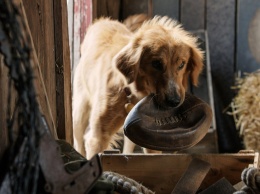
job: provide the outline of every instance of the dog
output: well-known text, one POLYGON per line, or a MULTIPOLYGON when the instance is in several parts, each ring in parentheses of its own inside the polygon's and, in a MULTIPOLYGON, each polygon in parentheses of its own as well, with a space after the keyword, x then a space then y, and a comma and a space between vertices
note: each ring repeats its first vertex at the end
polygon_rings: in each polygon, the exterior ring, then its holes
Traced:
MULTIPOLYGON (((114 142, 114 137, 121 128, 127 115, 125 105, 130 103, 134 105, 145 96, 152 94, 160 106, 169 107, 176 107, 181 105, 185 97, 185 92, 188 87, 189 79, 196 87, 198 84, 198 79, 203 67, 203 52, 199 49, 196 37, 184 30, 178 22, 166 16, 156 16, 141 25, 139 29, 135 29, 134 32, 118 21, 107 18, 102 18, 97 20, 89 27, 81 47, 81 57, 79 63, 76 68, 73 83, 73 128, 74 146, 76 150, 88 159, 92 158, 95 154, 100 153, 109 148, 114 142)), ((125 138, 124 153, 133 152, 134 144, 125 138)), ((146 152, 152 152, 150 149, 146 152)))

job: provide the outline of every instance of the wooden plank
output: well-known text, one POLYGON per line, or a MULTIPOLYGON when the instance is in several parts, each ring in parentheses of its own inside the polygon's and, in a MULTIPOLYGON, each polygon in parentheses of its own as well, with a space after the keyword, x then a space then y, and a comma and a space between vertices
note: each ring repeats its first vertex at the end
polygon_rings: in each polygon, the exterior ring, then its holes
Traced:
POLYGON ((179 7, 180 5, 179 0, 162 0, 164 1, 158 0, 153 0, 153 15, 162 15, 162 16, 166 15, 174 19, 178 20, 180 19, 179 14, 180 16, 179 7))
POLYGON ((172 190, 192 160, 194 158, 198 158, 211 164, 211 169, 205 178, 201 186, 202 191, 203 190, 224 176, 231 184, 235 184, 241 180, 240 178, 242 170, 254 162, 255 154, 246 154, 198 154, 194 155, 186 154, 168 154, 148 155, 138 154, 124 155, 120 154, 108 155, 101 155, 101 162, 104 171, 112 171, 126 176, 140 182, 151 190, 161 194, 169 194, 172 190))
POLYGON ((82 43, 84 39, 88 26, 92 23, 92 0, 86 0, 79 2, 81 3, 80 10, 81 8, 80 13, 80 19, 81 17, 80 22, 81 20, 80 27, 80 42, 82 43))
POLYGON ((213 112, 212 129, 216 130, 216 124, 215 111, 214 100, 212 80, 211 69, 210 56, 210 52, 208 42, 208 35, 207 31, 203 30, 195 30, 197 31, 193 31, 193 34, 199 38, 199 40, 200 48, 205 52, 204 57, 205 55, 204 64, 204 68, 202 73, 199 78, 199 86, 197 87, 192 86, 190 87, 193 94, 206 102, 210 105, 213 112))
POLYGON ((74 0, 67 0, 67 4, 68 16, 68 22, 69 38, 69 42, 70 50, 71 70, 73 67, 73 48, 72 50, 73 46, 73 26, 74 10, 73 12, 74 4, 74 0))
POLYGON ((108 0, 93 0, 93 19, 94 19, 102 17, 106 17, 108 16, 112 18, 113 19, 119 19, 120 9, 120 0, 112 0, 114 1, 108 0))
POLYGON ((241 149, 240 142, 234 123, 233 118, 222 111, 229 105, 231 101, 234 96, 234 92, 231 88, 231 86, 234 86, 234 74, 235 38, 235 18, 236 0, 228 0, 230 1, 222 0, 217 1, 213 0, 207 0, 207 20, 206 24, 208 33, 209 41, 210 58, 212 78, 213 82, 214 98, 216 118, 217 124, 219 147, 220 152, 235 152, 241 149))
POLYGON ((36 88, 39 98, 42 113, 44 114, 48 123, 53 136, 57 139, 56 132, 56 90, 55 79, 55 67, 54 46, 54 42, 53 5, 53 1, 37 0, 39 1, 22 1, 22 8, 24 11, 24 17, 27 24, 27 29, 31 39, 32 47, 32 54, 35 66, 35 73, 37 78, 36 81, 36 88))
POLYGON ((194 30, 205 29, 205 0, 195 0, 197 1, 191 0, 182 0, 180 1, 181 5, 181 13, 180 20, 186 30, 194 30))
MULTIPOLYGON (((1 144, 0 149, 0 160, 1 160, 5 150, 7 149, 8 145, 8 135, 6 119, 7 107, 7 101, 8 95, 7 97, 8 91, 8 70, 4 63, 3 58, 4 58, 0 53, 0 86, 1 90, 0 95, 0 104, 1 108, 0 115, 0 124, 1 128, 0 133, 0 140, 1 144)), ((0 171, 1 173, 1 169, 0 171)))
POLYGON ((72 99, 71 92, 71 78, 70 59, 70 55, 68 30, 67 9, 67 4, 66 0, 62 0, 53 2, 54 7, 54 11, 53 15, 55 15, 54 20, 54 33, 55 55, 56 89, 57 120, 56 123, 58 138, 61 139, 66 139, 71 144, 73 139, 72 130, 72 110, 71 103, 72 99))
POLYGON ((194 31, 193 34, 199 38, 200 39, 198 39, 201 50, 203 50, 205 53, 204 68, 202 73, 199 78, 199 86, 197 87, 191 87, 191 89, 192 93, 203 100, 209 104, 210 104, 210 100, 209 87, 211 83, 208 83, 208 73, 207 69, 210 64, 208 64, 209 62, 207 59, 207 55, 209 55, 210 50, 206 50, 206 38, 205 31, 194 31))
POLYGON ((209 44, 211 67, 212 75, 214 79, 215 83, 222 94, 225 94, 223 101, 225 105, 229 104, 233 96, 232 90, 229 88, 234 85, 234 80, 231 78, 234 76, 234 72, 235 36, 235 0, 228 0, 230 1, 222 0, 217 1, 213 0, 207 0, 207 28, 209 39, 209 44))
POLYGON ((136 14, 144 13, 149 14, 149 11, 148 0, 122 0, 121 5, 121 15, 120 19, 123 20, 127 18, 128 16, 136 14))
POLYGON ((73 28, 73 40, 72 57, 73 55, 72 64, 73 70, 74 70, 79 62, 80 56, 80 47, 81 43, 80 34, 80 23, 81 11, 80 13, 81 7, 80 9, 81 4, 81 0, 74 0, 74 11, 73 28))
POLYGON ((257 70, 260 66, 260 24, 259 25, 260 17, 260 0, 238 0, 237 23, 237 35, 236 42, 237 46, 236 61, 236 70, 243 72, 252 72, 257 70))

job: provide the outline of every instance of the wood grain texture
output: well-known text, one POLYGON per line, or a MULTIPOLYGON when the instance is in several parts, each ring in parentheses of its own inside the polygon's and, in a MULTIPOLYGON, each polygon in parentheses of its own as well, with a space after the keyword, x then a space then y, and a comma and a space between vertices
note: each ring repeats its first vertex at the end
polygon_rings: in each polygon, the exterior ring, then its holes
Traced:
POLYGON ((209 39, 210 56, 212 75, 217 87, 225 96, 223 100, 225 106, 229 104, 231 99, 233 95, 231 88, 234 84, 234 79, 232 79, 234 75, 234 67, 235 45, 235 0, 228 0, 230 1, 222 0, 217 1, 213 0, 207 0, 207 28, 209 39))
MULTIPOLYGON (((44 84, 46 89, 49 102, 54 122, 56 121, 56 96, 55 63, 54 32, 54 28, 53 1, 38 0, 36 1, 23 1, 23 3, 29 27, 31 33, 32 39, 39 63, 41 72, 44 80, 44 84)), ((45 115, 51 131, 55 133, 56 131, 55 123, 52 122, 52 120, 49 114, 49 109, 48 109, 46 97, 41 93, 39 96, 40 101, 42 110, 45 115)), ((35 74, 38 75, 36 79, 39 79, 39 74, 35 74)), ((36 88, 38 92, 41 88, 36 88)))
POLYGON ((199 0, 193 1, 195 0, 182 0, 180 1, 181 5, 181 9, 180 20, 186 30, 194 30, 205 29, 205 0, 199 0))
MULTIPOLYGON (((0 86, 1 90, 0 95, 0 104, 1 108, 0 115, 0 124, 1 128, 0 133, 0 140, 1 144, 0 149, 0 160, 1 160, 5 150, 7 149, 8 145, 8 135, 6 119, 7 117, 6 112, 7 114, 7 109, 8 87, 8 70, 4 63, 3 58, 4 58, 0 53, 0 86)), ((1 173, 1 169, 0 171, 1 173)))
POLYGON ((164 1, 158 0, 153 0, 153 15, 160 15, 164 16, 166 15, 174 19, 178 20, 181 18, 179 17, 180 13, 179 8, 180 4, 179 0, 162 0, 164 1))
POLYGON ((72 110, 71 103, 72 99, 71 92, 71 80, 70 57, 70 53, 68 41, 69 37, 68 32, 67 7, 66 0, 59 1, 54 1, 54 11, 53 15, 55 15, 54 20, 54 33, 55 55, 55 69, 56 75, 55 73, 56 83, 56 93, 57 119, 56 123, 57 132, 59 139, 66 139, 70 143, 72 143, 73 136, 72 133, 72 110))
POLYGON ((120 6, 121 2, 120 0, 112 0, 114 1, 108 0, 93 0, 93 19, 94 19, 102 17, 108 17, 108 16, 112 18, 113 19, 119 19, 120 10, 120 6))
POLYGON ((257 155, 253 153, 249 154, 208 154, 198 155, 200 154, 192 155, 188 154, 146 155, 139 154, 125 155, 119 154, 105 155, 101 155, 101 163, 104 171, 112 171, 126 176, 140 182, 151 190, 161 194, 169 194, 172 190, 194 157, 210 163, 211 167, 201 186, 203 190, 224 176, 231 184, 235 184, 240 181, 240 176, 243 169, 254 163, 254 159, 257 155))
POLYGON ((219 145, 220 152, 236 152, 241 149, 240 139, 239 139, 237 131, 235 127, 234 121, 232 116, 227 115, 227 113, 223 112, 228 106, 234 96, 234 92, 231 88, 234 84, 235 60, 235 18, 236 0, 228 0, 230 1, 222 0, 217 1, 213 0, 207 0, 207 20, 206 25, 208 33, 209 41, 210 54, 211 70, 213 83, 214 97, 214 102, 216 117, 218 131, 218 135, 219 145))
POLYGON ((121 3, 121 8, 120 12, 121 17, 119 18, 122 20, 126 19, 128 16, 136 14, 144 13, 148 14, 149 12, 148 0, 122 0, 121 3))
POLYGON ((260 17, 260 0, 238 0, 237 23, 237 37, 236 42, 237 46, 236 61, 236 70, 243 72, 241 73, 247 72, 251 73, 251 72, 255 71, 260 68, 260 59, 259 55, 260 51, 260 23, 259 25, 260 17))

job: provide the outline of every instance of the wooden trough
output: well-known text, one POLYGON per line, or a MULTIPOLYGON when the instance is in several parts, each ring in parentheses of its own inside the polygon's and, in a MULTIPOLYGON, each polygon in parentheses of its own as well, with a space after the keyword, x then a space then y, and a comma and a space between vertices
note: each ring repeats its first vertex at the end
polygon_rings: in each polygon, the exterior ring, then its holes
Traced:
POLYGON ((161 194, 167 194, 171 193, 177 183, 188 167, 191 161, 195 158, 208 162, 210 165, 210 169, 200 186, 200 190, 204 190, 222 178, 226 178, 233 186, 242 181, 241 180, 241 174, 244 169, 248 167, 259 167, 259 154, 252 151, 240 151, 239 153, 233 154, 172 154, 154 155, 132 154, 128 155, 116 154, 101 154, 101 162, 103 171, 110 171, 118 173, 137 181, 156 193, 161 194))

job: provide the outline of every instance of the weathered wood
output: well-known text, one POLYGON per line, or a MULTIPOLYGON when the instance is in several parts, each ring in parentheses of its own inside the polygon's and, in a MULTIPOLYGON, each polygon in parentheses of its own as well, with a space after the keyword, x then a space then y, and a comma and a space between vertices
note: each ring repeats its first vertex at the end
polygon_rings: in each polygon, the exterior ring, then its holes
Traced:
POLYGON ((67 7, 66 0, 62 0, 60 1, 54 1, 54 11, 53 15, 55 15, 54 20, 54 33, 55 55, 55 59, 56 95, 57 117, 56 126, 57 130, 58 138, 62 139, 66 139, 71 144, 73 139, 72 130, 72 115, 71 117, 72 110, 71 103, 72 99, 71 92, 71 80, 70 53, 68 41, 69 38, 68 35, 67 7))
POLYGON ((174 19, 178 20, 180 19, 179 14, 180 16, 179 5, 179 0, 153 0, 153 15, 162 15, 162 16, 166 15, 174 19))
POLYGON ((235 0, 228 0, 230 1, 222 0, 217 1, 213 0, 207 0, 207 28, 209 39, 210 58, 212 75, 218 90, 223 94, 225 94, 225 98, 223 98, 224 105, 227 106, 232 98, 233 94, 231 88, 234 84, 234 79, 232 79, 234 75, 235 37, 235 0))
POLYGON ((181 5, 181 13, 180 20, 186 30, 194 30, 205 29, 205 0, 195 0, 197 1, 191 0, 182 0, 180 1, 181 5))
POLYGON ((148 0, 122 0, 121 5, 121 11, 120 9, 121 15, 121 19, 123 20, 127 18, 128 16, 136 14, 144 13, 148 14, 149 12, 148 0))
POLYGON ((99 18, 102 17, 108 17, 108 16, 112 18, 113 19, 119 19, 120 9, 120 0, 112 0, 114 1, 108 0, 93 0, 93 19, 99 18))
POLYGON ((210 52, 208 42, 208 36, 207 31, 203 30, 195 30, 197 31, 193 31, 193 34, 198 37, 199 44, 201 49, 205 52, 204 55, 204 68, 202 73, 199 78, 199 83, 198 87, 195 87, 191 85, 191 89, 190 89, 194 95, 200 98, 206 102, 211 106, 213 112, 212 129, 216 129, 215 111, 214 102, 213 90, 212 83, 211 67, 210 58, 210 52))
POLYGON ((231 86, 234 86, 234 74, 235 38, 235 16, 236 0, 228 0, 230 1, 222 0, 217 1, 213 0, 207 0, 207 22, 206 24, 208 33, 209 41, 210 55, 211 69, 213 84, 214 95, 215 109, 218 132, 218 136, 220 152, 235 152, 242 148, 240 146, 240 141, 236 130, 233 118, 222 111, 230 104, 235 92, 231 88, 231 86))
POLYGON ((260 19, 260 0, 238 0, 237 21, 237 33, 236 42, 237 46, 236 61, 236 70, 242 72, 249 72, 250 73, 260 68, 260 25, 259 23, 260 19))
POLYGON ((91 24, 92 20, 92 0, 83 0, 85 1, 81 1, 80 12, 81 17, 80 22, 81 20, 80 27, 80 34, 81 44, 84 39, 86 32, 87 29, 90 24, 91 24))
POLYGON ((39 64, 35 64, 36 66, 36 71, 35 71, 38 82, 41 82, 40 77, 42 75, 44 82, 36 85, 36 89, 38 93, 42 111, 45 115, 50 128, 50 129, 55 137, 56 131, 55 123, 56 119, 56 90, 55 69, 54 35, 53 10, 53 1, 38 0, 40 1, 23 1, 26 16, 25 18, 28 22, 28 31, 31 35, 32 40, 34 47, 32 52, 36 52, 37 57, 34 62, 36 63, 39 62, 39 64), (45 87, 47 94, 47 99, 43 91, 45 87), (39 86, 42 84, 45 86, 39 86))
POLYGON ((73 25, 73 38, 72 53, 73 51, 72 57, 73 55, 72 62, 72 68, 75 69, 75 68, 79 62, 80 56, 80 47, 81 43, 80 34, 80 29, 81 29, 80 25, 81 11, 80 13, 81 0, 74 0, 74 8, 73 25))
POLYGON ((211 51, 207 50, 206 49, 206 44, 209 42, 206 42, 206 35, 204 30, 199 30, 201 31, 195 31, 193 32, 194 36, 198 37, 198 38, 200 49, 204 51, 205 52, 204 57, 205 55, 204 64, 204 68, 202 73, 199 78, 199 83, 198 87, 192 87, 191 89, 192 93, 203 100, 209 104, 210 104, 210 97, 212 97, 209 93, 209 88, 211 84, 212 83, 208 83, 208 77, 211 72, 208 72, 207 69, 210 68, 210 63, 207 59, 207 57, 210 53, 209 52, 211 51))
POLYGON ((112 171, 126 176, 140 182, 145 186, 157 193, 164 194, 169 194, 173 189, 193 158, 198 158, 211 164, 211 168, 201 186, 202 190, 211 185, 224 176, 232 185, 239 182, 242 170, 250 164, 254 164, 254 158, 259 156, 257 153, 240 153, 238 154, 201 154, 192 155, 188 154, 146 155, 139 154, 125 155, 120 154, 108 155, 101 155, 101 162, 104 171, 112 171))
POLYGON ((8 70, 3 61, 3 57, 0 53, 0 86, 1 90, 0 95, 0 103, 1 107, 0 116, 0 127, 1 125, 0 134, 0 140, 1 144, 0 149, 0 160, 1 160, 5 150, 7 149, 8 145, 8 135, 6 119, 7 117, 6 112, 7 114, 7 103, 8 95, 7 97, 8 91, 8 70))

